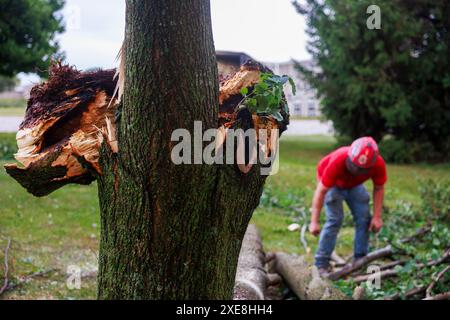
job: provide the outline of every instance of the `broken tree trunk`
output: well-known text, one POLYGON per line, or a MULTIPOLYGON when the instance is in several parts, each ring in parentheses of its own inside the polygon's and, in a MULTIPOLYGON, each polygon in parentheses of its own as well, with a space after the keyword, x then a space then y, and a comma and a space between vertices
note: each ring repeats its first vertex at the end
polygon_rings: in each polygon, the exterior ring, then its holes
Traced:
POLYGON ((276 253, 276 256, 274 264, 275 271, 281 275, 290 289, 302 300, 345 300, 349 298, 346 295, 338 289, 329 281, 320 277, 318 270, 315 266, 311 266, 302 256, 292 255, 284 253, 276 253))
MULTIPOLYGON (((27 191, 38 197, 45 196, 69 183, 87 185, 103 174, 98 160, 100 147, 105 140, 113 153, 118 153, 116 123, 121 117, 119 109, 120 97, 115 94, 118 85, 116 70, 99 70, 88 72, 81 72, 72 67, 57 63, 52 65, 49 71, 49 80, 34 87, 31 91, 25 117, 17 134, 18 151, 14 158, 21 164, 10 164, 5 166, 7 173, 20 183, 27 191)), ((268 68, 250 59, 234 74, 219 74, 220 81, 219 99, 220 103, 217 127, 224 133, 223 140, 217 143, 225 143, 227 129, 279 129, 280 134, 285 131, 289 122, 289 116, 284 109, 285 99, 280 106, 280 113, 284 116, 281 122, 270 116, 259 115, 235 110, 237 106, 242 100, 241 89, 248 88, 251 93, 253 86, 259 81, 261 72, 271 72, 268 68)), ((266 140, 270 146, 271 137, 267 136, 266 140)), ((118 78, 124 78, 120 73, 118 78)))
POLYGON ((234 300, 264 300, 265 297, 264 293, 266 289, 268 280, 266 270, 264 269, 265 261, 265 256, 260 235, 258 230, 255 225, 249 225, 243 240, 238 262, 235 285, 234 292, 234 300))

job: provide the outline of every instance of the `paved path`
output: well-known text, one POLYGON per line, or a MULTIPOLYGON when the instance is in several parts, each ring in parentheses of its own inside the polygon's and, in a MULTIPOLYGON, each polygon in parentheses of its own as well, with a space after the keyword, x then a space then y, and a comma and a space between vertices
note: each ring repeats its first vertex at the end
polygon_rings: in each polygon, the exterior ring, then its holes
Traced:
MULTIPOLYGON (((318 120, 293 120, 289 126, 286 135, 332 135, 333 131, 331 122, 322 122, 318 120)), ((15 132, 18 130, 19 126, 23 119, 22 117, 0 117, 0 132, 15 132)))
POLYGON ((307 135, 333 135, 333 129, 331 121, 326 121, 322 122, 319 120, 292 120, 289 126, 288 125, 288 130, 283 134, 288 135, 298 135, 302 136, 307 135))
POLYGON ((17 132, 18 129, 21 122, 23 121, 23 117, 13 117, 7 116, 9 117, 0 117, 0 132, 17 132))

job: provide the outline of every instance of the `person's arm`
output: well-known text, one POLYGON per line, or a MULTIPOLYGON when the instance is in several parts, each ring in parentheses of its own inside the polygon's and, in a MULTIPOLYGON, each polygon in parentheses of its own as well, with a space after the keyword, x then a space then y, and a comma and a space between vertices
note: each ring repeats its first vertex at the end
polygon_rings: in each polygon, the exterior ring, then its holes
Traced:
POLYGON ((374 184, 373 197, 373 217, 370 225, 369 230, 373 232, 379 232, 382 227, 383 223, 382 216, 382 209, 384 197, 384 185, 379 186, 375 185, 374 184))
POLYGON ((310 233, 314 235, 314 236, 318 236, 320 233, 320 215, 323 205, 326 192, 330 189, 325 186, 319 181, 313 198, 313 202, 311 210, 311 222, 309 228, 310 233))

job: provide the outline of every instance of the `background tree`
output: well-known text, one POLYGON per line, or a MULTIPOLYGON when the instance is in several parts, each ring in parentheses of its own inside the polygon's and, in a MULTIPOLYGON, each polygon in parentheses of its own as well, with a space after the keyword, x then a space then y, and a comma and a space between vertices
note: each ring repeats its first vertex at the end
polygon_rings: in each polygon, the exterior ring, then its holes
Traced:
POLYGON ((409 161, 416 159, 445 159, 450 155, 450 64, 450 52, 450 3, 444 0, 432 1, 401 1, 397 0, 361 1, 327 1, 307 0, 304 5, 294 2, 297 10, 307 18, 308 32, 311 37, 308 49, 322 70, 319 74, 314 74, 300 67, 300 70, 318 91, 322 98, 323 112, 326 117, 332 120, 339 135, 354 138, 364 135, 371 135, 379 141, 388 134, 396 138, 383 142, 384 153, 390 160, 409 161), (366 22, 370 15, 366 11, 371 4, 377 4, 381 10, 381 29, 371 30, 367 28, 366 22))
POLYGON ((0 92, 8 91, 13 89, 18 83, 18 79, 15 77, 8 77, 0 75, 0 92))
POLYGON ((58 14, 64 5, 64 0, 0 0, 0 74, 9 77, 14 76, 20 72, 34 72, 42 74, 46 72, 48 68, 49 62, 53 55, 57 53, 59 49, 58 42, 54 39, 57 34, 63 32, 62 15, 58 14))
POLYGON ((125 89, 117 125, 119 152, 114 154, 104 146, 100 162, 103 173, 99 180, 99 192, 101 215, 101 236, 99 260, 98 296, 102 299, 226 299, 232 298, 237 262, 241 243, 253 210, 257 207, 265 178, 261 176, 256 168, 246 175, 242 175, 235 166, 185 165, 174 165, 171 160, 171 136, 174 129, 185 128, 193 135, 195 121, 202 121, 203 129, 218 128, 218 75, 212 31, 209 1, 201 0, 184 1, 172 0, 128 0, 126 13, 125 62, 125 89))

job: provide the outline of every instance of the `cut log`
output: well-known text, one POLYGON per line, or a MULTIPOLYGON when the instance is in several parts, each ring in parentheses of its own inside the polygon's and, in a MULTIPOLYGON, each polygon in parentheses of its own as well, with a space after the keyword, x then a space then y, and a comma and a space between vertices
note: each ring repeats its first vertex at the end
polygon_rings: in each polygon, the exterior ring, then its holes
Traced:
POLYGON ((239 257, 238 262, 235 285, 234 292, 234 300, 264 300, 266 288, 268 283, 267 274, 264 268, 266 258, 264 253, 261 239, 258 230, 255 225, 249 225, 243 240, 239 257))
POLYGON ((303 256, 291 255, 284 253, 276 253, 275 265, 275 269, 282 277, 289 288, 302 300, 344 300, 349 299, 345 294, 335 287, 331 282, 326 279, 321 278, 317 268, 307 263, 303 256))
MULTIPOLYGON (((120 119, 119 98, 114 92, 121 92, 123 88, 119 88, 123 75, 116 76, 116 70, 99 70, 88 72, 81 72, 72 67, 59 64, 51 65, 48 81, 34 87, 31 91, 24 120, 17 134, 18 151, 14 158, 21 164, 10 164, 5 166, 7 173, 15 179, 29 192, 36 196, 45 196, 69 183, 82 184, 89 184, 102 174, 99 164, 99 148, 105 141, 114 153, 119 152, 116 136, 116 120, 120 119)), ((230 75, 221 82, 218 128, 249 129, 279 129, 281 133, 286 130, 290 118, 285 109, 285 98, 280 105, 280 110, 283 120, 279 121, 272 116, 260 115, 236 111, 236 108, 243 98, 240 92, 242 88, 248 88, 250 93, 259 80, 261 72, 271 72, 265 66, 249 59, 234 75, 230 75)), ((271 137, 266 137, 269 155, 271 137)))

